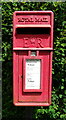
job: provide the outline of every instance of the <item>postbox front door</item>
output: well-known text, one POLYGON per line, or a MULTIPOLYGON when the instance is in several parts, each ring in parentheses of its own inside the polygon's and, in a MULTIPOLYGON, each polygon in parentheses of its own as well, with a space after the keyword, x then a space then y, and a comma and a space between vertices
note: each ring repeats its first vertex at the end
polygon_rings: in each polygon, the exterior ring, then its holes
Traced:
POLYGON ((49 106, 51 103, 51 93, 52 75, 52 59, 53 41, 53 13, 50 11, 15 11, 13 17, 13 101, 16 106, 49 106))

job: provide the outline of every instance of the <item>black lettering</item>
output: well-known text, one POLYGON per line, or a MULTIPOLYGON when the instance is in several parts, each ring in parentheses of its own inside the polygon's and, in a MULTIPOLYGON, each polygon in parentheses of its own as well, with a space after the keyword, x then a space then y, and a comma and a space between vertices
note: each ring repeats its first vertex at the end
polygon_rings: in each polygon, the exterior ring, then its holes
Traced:
POLYGON ((24 22, 24 18, 18 18, 18 22, 24 22))
POLYGON ((43 18, 42 21, 44 22, 48 22, 48 19, 47 18, 43 18))
POLYGON ((39 20, 39 18, 35 18, 35 22, 38 22, 39 20))

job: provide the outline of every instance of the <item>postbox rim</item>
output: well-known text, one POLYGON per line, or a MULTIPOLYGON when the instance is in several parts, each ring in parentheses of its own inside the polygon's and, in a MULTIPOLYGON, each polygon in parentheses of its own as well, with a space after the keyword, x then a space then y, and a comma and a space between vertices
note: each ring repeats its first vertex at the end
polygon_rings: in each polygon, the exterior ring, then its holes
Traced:
POLYGON ((43 13, 47 14, 48 13, 53 14, 53 11, 49 10, 45 10, 47 11, 16 11, 12 14, 15 15, 16 13, 29 14, 45 14, 43 13))

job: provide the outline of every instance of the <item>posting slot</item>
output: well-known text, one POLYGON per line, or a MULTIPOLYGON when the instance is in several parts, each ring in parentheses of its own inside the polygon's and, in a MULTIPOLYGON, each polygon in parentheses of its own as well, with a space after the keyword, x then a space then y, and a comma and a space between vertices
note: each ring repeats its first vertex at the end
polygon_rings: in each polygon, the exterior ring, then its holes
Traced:
POLYGON ((50 34, 50 28, 49 27, 47 28, 16 28, 16 34, 50 34))

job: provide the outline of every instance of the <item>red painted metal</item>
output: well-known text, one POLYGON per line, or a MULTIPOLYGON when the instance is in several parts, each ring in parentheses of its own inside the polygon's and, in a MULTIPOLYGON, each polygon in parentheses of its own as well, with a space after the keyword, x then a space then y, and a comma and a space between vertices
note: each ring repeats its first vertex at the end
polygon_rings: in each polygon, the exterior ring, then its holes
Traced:
MULTIPOLYGON (((13 101, 14 105, 19 106, 49 106, 51 103, 51 98, 52 80, 52 61, 53 43, 53 12, 51 11, 15 11, 13 17, 13 101), (26 64, 26 60, 28 59, 37 59, 41 61, 41 71, 40 83, 41 85, 40 89, 26 89, 25 86, 25 80, 26 64), (31 52, 34 51, 36 54, 36 56, 31 56, 31 52)), ((37 81, 37 78, 36 79, 37 81)))

